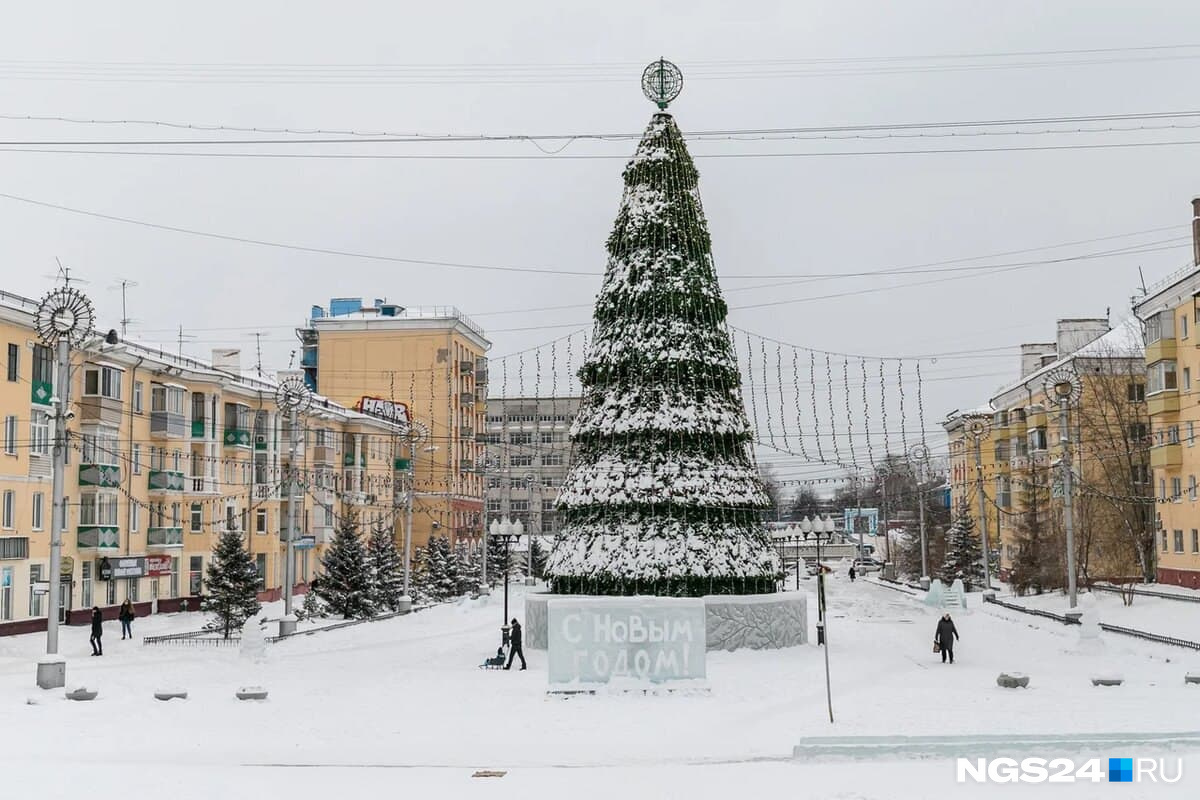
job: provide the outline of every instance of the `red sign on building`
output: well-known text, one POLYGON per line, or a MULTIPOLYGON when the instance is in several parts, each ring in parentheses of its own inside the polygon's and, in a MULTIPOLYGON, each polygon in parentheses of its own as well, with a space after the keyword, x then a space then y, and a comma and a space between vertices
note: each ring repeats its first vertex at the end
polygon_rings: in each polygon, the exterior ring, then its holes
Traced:
POLYGON ((166 555, 150 555, 146 557, 146 574, 151 577, 168 576, 171 572, 171 557, 166 555))

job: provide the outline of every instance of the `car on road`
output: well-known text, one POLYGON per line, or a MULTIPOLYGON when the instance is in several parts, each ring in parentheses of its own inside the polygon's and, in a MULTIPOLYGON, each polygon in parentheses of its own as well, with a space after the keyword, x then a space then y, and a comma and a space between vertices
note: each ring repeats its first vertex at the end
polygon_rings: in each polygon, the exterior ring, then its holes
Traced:
POLYGON ((856 570, 860 572, 878 571, 883 569, 883 564, 873 558, 862 558, 855 559, 853 563, 856 570))

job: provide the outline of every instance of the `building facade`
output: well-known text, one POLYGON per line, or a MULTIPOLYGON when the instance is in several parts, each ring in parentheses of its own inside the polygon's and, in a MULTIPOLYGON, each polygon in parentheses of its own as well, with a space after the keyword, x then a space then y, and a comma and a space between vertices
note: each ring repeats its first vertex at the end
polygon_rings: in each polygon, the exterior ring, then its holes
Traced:
POLYGON ((486 420, 486 521, 505 518, 521 521, 526 531, 536 535, 552 535, 558 532, 561 520, 555 504, 559 490, 571 464, 570 426, 579 408, 580 398, 576 397, 503 398, 490 400, 486 420))
MULTIPOLYGON (((262 599, 281 597, 290 463, 289 428, 275 406, 276 382, 241 375, 238 351, 215 351, 211 363, 181 357, 129 341, 109 345, 99 338, 73 351, 67 393, 66 508, 61 575, 48 576, 52 500, 53 398, 58 396, 52 352, 39 343, 33 326, 37 301, 0 293, 0 341, 5 348, 5 380, 0 383, 0 415, 4 421, 0 471, 0 634, 45 629, 48 581, 58 579, 62 590, 59 618, 68 623, 85 622, 93 604, 114 615, 116 606, 129 598, 141 612, 197 609, 213 547, 222 531, 240 531, 259 570, 262 599)), ((353 513, 364 527, 395 528, 398 518, 396 463, 404 428, 389 421, 349 410, 319 396, 302 416, 301 446, 297 450, 297 537, 295 541, 297 592, 310 580, 339 520, 353 513)))
POLYGON ((477 544, 482 537, 484 481, 480 466, 484 455, 482 436, 486 412, 488 375, 485 355, 490 346, 482 328, 453 307, 406 308, 380 300, 367 307, 360 298, 333 299, 327 307, 313 306, 307 326, 298 331, 303 346, 301 364, 309 388, 347 407, 361 407, 362 401, 379 399, 404 408, 420 435, 407 455, 412 461, 416 484, 412 530, 414 547, 423 546, 431 535, 445 535, 477 544))
POLYGON ((1192 201, 1194 255, 1192 264, 1150 287, 1146 294, 1135 303, 1134 312, 1144 325, 1147 380, 1145 389, 1153 446, 1150 453, 1157 507, 1155 531, 1159 581, 1200 589, 1200 501, 1196 483, 1200 472, 1200 452, 1196 447, 1196 430, 1200 422, 1200 314, 1200 197, 1192 201))
MULTIPOLYGON (((1072 374, 1078 378, 1079 392, 1065 410, 1072 465, 1077 569, 1084 578, 1123 578, 1148 574, 1152 557, 1146 545, 1150 506, 1148 422, 1140 325, 1132 318, 1110 329, 1106 318, 1058 320, 1056 342, 1022 344, 1020 378, 995 392, 985 405, 967 412, 952 414, 943 425, 949 436, 951 495, 956 505, 961 501, 979 526, 981 506, 990 546, 998 556, 1001 580, 1007 580, 1020 556, 1022 529, 1036 526, 1061 537, 1064 488, 1061 471, 1063 410, 1056 397, 1047 397, 1046 383, 1072 374), (982 423, 983 436, 970 435, 982 423)), ((1054 550, 1045 559, 1064 559, 1066 553, 1054 550)))

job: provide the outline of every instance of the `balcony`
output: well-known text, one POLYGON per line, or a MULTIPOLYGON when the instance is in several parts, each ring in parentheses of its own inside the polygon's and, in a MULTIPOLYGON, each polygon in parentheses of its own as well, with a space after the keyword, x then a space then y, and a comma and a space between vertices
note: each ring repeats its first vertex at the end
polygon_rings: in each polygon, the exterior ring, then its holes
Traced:
MULTIPOLYGON (((354 464, 354 457, 352 451, 344 454, 343 459, 343 466, 348 467, 352 467, 354 464)), ((366 467, 367 463, 367 457, 365 452, 360 454, 360 467, 366 467)))
POLYGON ((460 375, 473 375, 475 368, 474 361, 464 360, 459 362, 459 371, 460 375))
POLYGON ((461 406, 473 406, 476 401, 476 395, 472 392, 461 392, 459 398, 461 406))
POLYGON ((475 464, 474 460, 468 459, 464 459, 459 462, 459 469, 460 473, 473 473, 475 470, 475 464))
POLYGON ((1177 389, 1169 389, 1147 396, 1147 413, 1151 417, 1178 412, 1180 407, 1179 393, 1177 389))
POLYGON ((342 503, 354 506, 363 506, 374 505, 377 500, 376 495, 359 492, 344 492, 342 495, 342 503))
POLYGON ((286 492, 281 492, 280 486, 275 484, 256 484, 254 487, 254 498, 259 501, 274 500, 278 500, 282 494, 286 494, 286 492))
POLYGON ((252 435, 249 429, 226 427, 224 430, 223 443, 225 447, 250 447, 252 443, 252 435))
POLYGON ((183 545, 183 529, 179 527, 152 527, 148 529, 147 548, 168 549, 181 549, 183 545))
POLYGON ((474 438, 474 428, 471 426, 460 426, 459 433, 460 438, 470 440, 474 438))
POLYGON ((150 470, 147 482, 149 492, 180 492, 184 490, 185 482, 184 474, 178 471, 160 470, 150 470))
POLYGON ((92 486, 108 488, 118 488, 121 483, 121 470, 120 466, 84 463, 79 466, 78 479, 79 486, 92 486))
POLYGON ((488 370, 485 368, 477 368, 475 374, 476 386, 484 386, 488 384, 488 370))
POLYGON ((197 494, 211 494, 216 492, 216 482, 215 478, 200 476, 189 476, 185 485, 186 491, 197 494))
POLYGON ((1027 469, 1030 464, 1030 459, 1028 455, 1013 455, 1010 460, 1010 469, 1019 470, 1027 469))
POLYGON ((313 448, 313 463, 319 465, 328 465, 333 463, 335 458, 333 448, 325 445, 318 445, 313 448))
POLYGON ((53 391, 52 383, 47 381, 31 381, 31 402, 38 405, 45 406, 49 406, 53 391))
POLYGON ((316 525, 313 528, 313 537, 316 545, 328 545, 332 543, 336 535, 336 530, 332 526, 316 525))
POLYGON ((206 432, 206 420, 202 418, 193 418, 191 422, 191 437, 194 439, 201 439, 205 438, 206 432))
POLYGON ((150 433, 152 438, 159 439, 163 438, 172 439, 184 438, 187 430, 184 415, 165 411, 152 411, 150 415, 150 433))
POLYGON ((394 458, 394 470, 398 472, 408 472, 411 466, 411 461, 407 458, 394 458))
POLYGON ((89 550, 100 552, 115 552, 119 550, 119 542, 120 536, 118 526, 96 525, 80 525, 77 529, 77 548, 82 551, 89 550))
POLYGON ((1180 443, 1161 445, 1150 449, 1150 464, 1153 469, 1173 469, 1181 466, 1182 451, 1180 443))
POLYGON ((1146 364, 1153 364, 1161 360, 1168 359, 1175 359, 1177 352, 1177 340, 1174 338, 1165 338, 1146 345, 1145 352, 1145 358, 1146 364))

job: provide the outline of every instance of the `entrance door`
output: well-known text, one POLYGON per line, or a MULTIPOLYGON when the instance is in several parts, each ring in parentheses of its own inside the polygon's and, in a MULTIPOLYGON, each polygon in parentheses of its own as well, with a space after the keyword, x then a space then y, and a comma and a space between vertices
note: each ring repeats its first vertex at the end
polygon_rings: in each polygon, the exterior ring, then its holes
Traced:
POLYGON ((72 605, 72 581, 68 579, 60 581, 58 619, 60 624, 66 624, 72 605))

